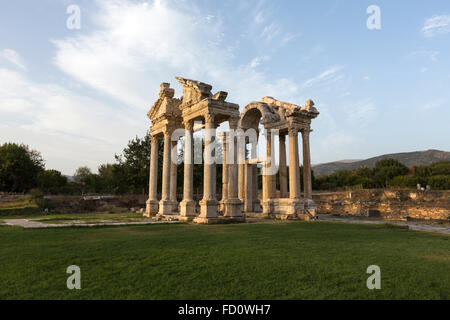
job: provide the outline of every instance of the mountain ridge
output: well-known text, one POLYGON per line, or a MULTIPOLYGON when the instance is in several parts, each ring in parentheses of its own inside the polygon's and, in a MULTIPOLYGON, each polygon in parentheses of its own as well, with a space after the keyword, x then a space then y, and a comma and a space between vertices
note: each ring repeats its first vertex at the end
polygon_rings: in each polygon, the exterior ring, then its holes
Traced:
POLYGON ((377 161, 388 158, 392 158, 397 160, 407 166, 418 165, 427 165, 436 162, 446 160, 450 160, 450 152, 431 149, 431 150, 386 154, 362 160, 343 160, 313 165, 312 167, 315 176, 320 176, 326 174, 330 174, 342 169, 353 170, 363 166, 373 168, 377 161))

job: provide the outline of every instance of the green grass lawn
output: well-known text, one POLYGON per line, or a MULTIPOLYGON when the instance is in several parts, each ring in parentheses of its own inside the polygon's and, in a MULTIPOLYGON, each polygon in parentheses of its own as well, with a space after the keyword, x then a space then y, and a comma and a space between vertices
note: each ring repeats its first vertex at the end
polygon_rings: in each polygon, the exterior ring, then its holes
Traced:
POLYGON ((207 226, 187 224, 84 228, 23 229, 18 227, 0 226, 0 299, 450 299, 450 239, 445 235, 422 233, 385 225, 362 225, 326 222, 268 222, 264 223, 207 226), (382 290, 368 290, 366 286, 366 267, 374 264, 381 267, 382 290), (66 267, 77 264, 81 269, 82 290, 67 290, 66 285, 66 267))
POLYGON ((112 214, 108 213, 96 213, 74 214, 63 214, 43 215, 32 217, 32 219, 38 219, 39 222, 43 223, 54 224, 75 222, 91 223, 108 221, 109 222, 136 222, 147 220, 142 214, 138 213, 128 212, 130 213, 116 213, 112 214))

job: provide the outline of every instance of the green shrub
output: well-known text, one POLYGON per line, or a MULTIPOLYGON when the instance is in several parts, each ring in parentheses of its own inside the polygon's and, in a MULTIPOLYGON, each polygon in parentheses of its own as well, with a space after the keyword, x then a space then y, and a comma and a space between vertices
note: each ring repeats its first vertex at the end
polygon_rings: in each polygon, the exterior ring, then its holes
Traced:
POLYGON ((428 185, 430 185, 432 189, 443 190, 450 190, 450 175, 437 175, 428 178, 428 185))

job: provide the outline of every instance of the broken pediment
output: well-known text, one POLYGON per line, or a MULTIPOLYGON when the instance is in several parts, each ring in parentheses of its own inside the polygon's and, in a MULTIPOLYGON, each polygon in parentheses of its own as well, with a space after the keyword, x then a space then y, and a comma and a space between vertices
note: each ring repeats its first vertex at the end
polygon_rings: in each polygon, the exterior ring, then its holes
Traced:
POLYGON ((273 108, 279 113, 282 118, 287 117, 298 115, 300 112, 304 111, 308 117, 312 117, 315 118, 319 113, 314 106, 314 102, 311 100, 307 100, 305 106, 301 106, 294 104, 277 100, 272 97, 265 97, 261 100, 273 108))
POLYGON ((163 117, 181 117, 181 112, 179 106, 182 100, 174 98, 175 90, 171 88, 169 83, 162 83, 160 86, 159 96, 157 100, 151 108, 148 114, 148 116, 152 122, 156 121, 163 117))
POLYGON ((183 92, 182 105, 188 105, 196 103, 207 98, 211 98, 212 96, 211 92, 212 86, 208 84, 198 81, 184 78, 180 77, 175 77, 183 86, 183 92))

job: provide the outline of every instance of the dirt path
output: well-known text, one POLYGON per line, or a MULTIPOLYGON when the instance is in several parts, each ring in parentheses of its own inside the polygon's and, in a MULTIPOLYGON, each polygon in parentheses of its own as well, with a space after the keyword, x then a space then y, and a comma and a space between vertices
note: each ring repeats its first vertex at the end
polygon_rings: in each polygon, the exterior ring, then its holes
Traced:
POLYGON ((385 223, 401 226, 408 226, 412 230, 418 231, 437 232, 441 233, 450 234, 450 225, 444 225, 430 224, 414 222, 393 221, 381 220, 375 220, 360 218, 356 219, 354 218, 334 217, 319 215, 319 221, 333 221, 349 223, 378 224, 387 224, 385 223))
POLYGON ((109 222, 87 223, 79 223, 79 221, 71 223, 57 224, 50 224, 39 222, 38 220, 18 219, 4 219, 5 225, 16 226, 20 226, 24 228, 44 228, 67 227, 85 227, 108 226, 115 226, 138 225, 160 224, 175 223, 180 223, 176 221, 153 221, 151 220, 135 222, 109 222))

